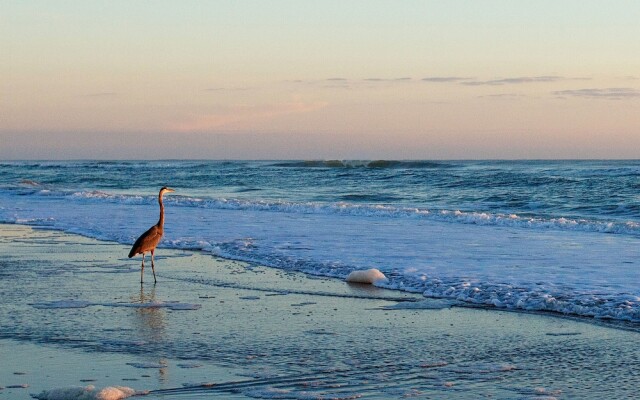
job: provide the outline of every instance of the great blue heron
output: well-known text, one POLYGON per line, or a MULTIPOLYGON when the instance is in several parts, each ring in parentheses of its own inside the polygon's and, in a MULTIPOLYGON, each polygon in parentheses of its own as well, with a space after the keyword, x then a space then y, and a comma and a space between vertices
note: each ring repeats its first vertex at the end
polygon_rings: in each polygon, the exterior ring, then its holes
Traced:
POLYGON ((142 254, 141 277, 141 283, 143 283, 144 261, 145 253, 150 251, 151 255, 152 268, 154 279, 154 283, 157 282, 156 279, 154 264, 154 252, 163 235, 164 217, 163 194, 173 192, 175 191, 165 186, 160 189, 158 197, 158 200, 160 208, 160 214, 158 223, 150 228, 137 239, 128 255, 129 259, 138 254, 142 254))

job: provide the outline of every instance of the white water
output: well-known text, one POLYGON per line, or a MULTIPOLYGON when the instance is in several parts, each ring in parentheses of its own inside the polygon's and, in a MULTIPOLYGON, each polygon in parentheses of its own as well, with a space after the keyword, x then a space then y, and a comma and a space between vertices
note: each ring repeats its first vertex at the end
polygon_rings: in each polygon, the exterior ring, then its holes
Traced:
MULTIPOLYGON (((165 203, 178 208, 199 208, 217 210, 258 211, 293 214, 360 216, 387 219, 416 219, 455 223, 543 230, 551 229, 560 230, 622 234, 640 237, 640 222, 627 220, 623 221, 600 220, 581 218, 551 217, 547 218, 523 216, 513 214, 437 209, 432 209, 374 204, 362 204, 343 202, 328 203, 312 202, 293 202, 278 200, 249 200, 234 198, 218 198, 214 199, 184 196, 172 196, 165 199, 165 203)), ((100 204, 104 202, 126 205, 155 205, 158 197, 117 194, 112 194, 102 191, 84 191, 76 192, 43 190, 38 191, 33 195, 49 198, 64 198, 73 202, 100 204)))

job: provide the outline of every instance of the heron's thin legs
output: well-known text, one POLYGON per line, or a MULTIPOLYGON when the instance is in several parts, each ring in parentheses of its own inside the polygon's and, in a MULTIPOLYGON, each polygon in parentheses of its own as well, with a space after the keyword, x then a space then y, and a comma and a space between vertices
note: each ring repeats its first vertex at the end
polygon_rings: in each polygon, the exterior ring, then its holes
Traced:
POLYGON ((154 283, 157 283, 156 278, 154 264, 154 250, 156 249, 152 249, 151 252, 152 270, 154 278, 154 283))
POLYGON ((141 272, 141 281, 140 279, 141 284, 143 283, 143 279, 144 265, 144 260, 145 254, 143 251, 142 255, 142 259, 141 272))

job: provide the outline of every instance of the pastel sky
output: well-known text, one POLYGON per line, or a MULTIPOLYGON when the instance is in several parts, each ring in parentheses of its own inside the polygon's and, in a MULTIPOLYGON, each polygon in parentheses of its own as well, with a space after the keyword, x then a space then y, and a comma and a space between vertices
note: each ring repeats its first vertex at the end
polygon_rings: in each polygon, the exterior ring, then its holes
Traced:
POLYGON ((170 158, 255 159, 427 159, 640 158, 640 1, 562 0, 421 0, 359 0, 93 1, 3 0, 0 4, 0 159, 145 159, 170 158))

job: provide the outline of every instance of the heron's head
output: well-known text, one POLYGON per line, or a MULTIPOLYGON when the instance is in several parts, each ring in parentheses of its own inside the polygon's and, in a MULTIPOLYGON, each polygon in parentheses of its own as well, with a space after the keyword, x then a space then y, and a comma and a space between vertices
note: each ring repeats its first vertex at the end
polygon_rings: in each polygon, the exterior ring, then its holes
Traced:
POLYGON ((161 188, 160 191, 159 195, 161 196, 166 193, 176 192, 175 191, 175 190, 165 186, 161 188))

